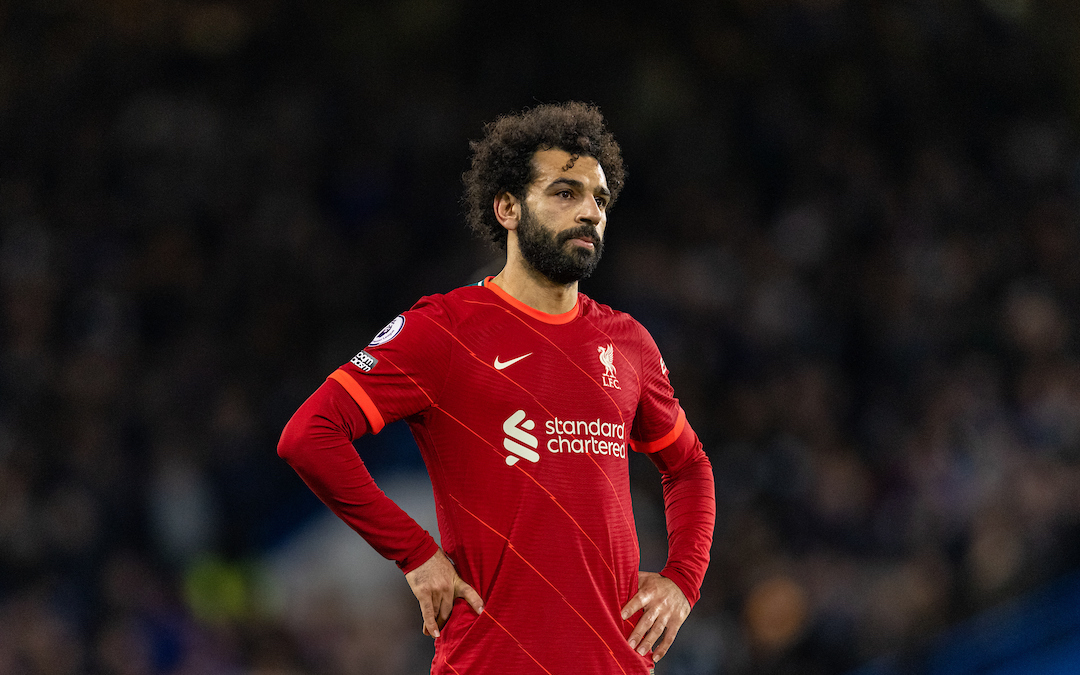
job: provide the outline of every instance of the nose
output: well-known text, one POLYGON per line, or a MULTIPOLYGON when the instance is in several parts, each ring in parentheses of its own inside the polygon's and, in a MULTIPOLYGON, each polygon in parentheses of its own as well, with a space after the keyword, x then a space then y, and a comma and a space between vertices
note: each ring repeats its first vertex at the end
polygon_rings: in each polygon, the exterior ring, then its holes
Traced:
POLYGON ((593 198, 588 198, 582 201, 584 202, 582 209, 579 212, 577 221, 591 224, 595 226, 599 224, 603 218, 603 213, 598 203, 593 198))

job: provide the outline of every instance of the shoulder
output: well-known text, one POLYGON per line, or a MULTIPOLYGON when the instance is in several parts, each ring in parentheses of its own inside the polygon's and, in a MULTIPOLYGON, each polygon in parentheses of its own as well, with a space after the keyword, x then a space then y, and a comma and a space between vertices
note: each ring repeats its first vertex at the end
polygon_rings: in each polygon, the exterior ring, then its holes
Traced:
POLYGON ((477 320, 478 316, 486 316, 485 309, 491 305, 489 291, 479 286, 471 285, 446 292, 427 295, 420 298, 406 311, 394 320, 414 326, 424 326, 427 333, 437 330, 445 334, 456 333, 461 327, 477 320))
POLYGON ((622 335, 644 337, 649 335, 644 326, 628 313, 613 308, 608 305, 596 301, 579 292, 579 301, 581 305, 581 316, 587 318, 596 325, 609 329, 618 330, 622 335))
POLYGON ((438 293, 422 296, 408 309, 392 319, 382 330, 378 332, 365 349, 374 355, 395 352, 408 352, 430 356, 435 350, 446 349, 451 350, 456 343, 455 338, 471 310, 467 299, 475 295, 475 287, 466 287, 443 293, 438 293))
POLYGON ((451 315, 458 314, 468 309, 470 302, 483 298, 485 291, 482 287, 475 284, 454 289, 445 293, 439 293, 423 296, 410 308, 409 312, 434 313, 451 315))

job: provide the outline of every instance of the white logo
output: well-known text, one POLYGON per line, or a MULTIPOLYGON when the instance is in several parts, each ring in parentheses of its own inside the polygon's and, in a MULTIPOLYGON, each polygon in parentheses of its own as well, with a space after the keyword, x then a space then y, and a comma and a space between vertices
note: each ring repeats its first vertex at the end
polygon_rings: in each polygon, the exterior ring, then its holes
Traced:
MULTIPOLYGON (((625 424, 605 421, 599 418, 591 420, 575 420, 555 417, 544 422, 545 446, 550 453, 561 455, 595 455, 626 459, 627 455, 625 424)), ((507 466, 513 466, 522 458, 534 463, 539 461, 540 440, 531 433, 537 426, 534 420, 526 418, 526 411, 518 410, 504 421, 502 428, 506 436, 503 440, 503 446, 510 454, 505 459, 507 466)))
POLYGON ((351 359, 351 363, 352 363, 365 372, 370 372, 374 366, 378 364, 378 360, 373 357, 365 351, 363 350, 351 359))
POLYGON ((597 347, 600 362, 605 367, 606 371, 602 377, 604 386, 611 388, 620 389, 614 364, 614 348, 612 343, 605 347, 601 346, 597 347))
POLYGON ((603 455, 626 459, 625 424, 608 422, 599 418, 592 420, 567 420, 556 417, 545 422, 545 430, 548 435, 546 447, 549 452, 557 454, 561 453, 603 455))
POLYGON ((497 356, 494 361, 494 367, 498 370, 502 370, 517 362, 522 360, 531 355, 533 353, 529 353, 510 360, 504 362, 500 360, 497 356))
POLYGON ((535 450, 539 444, 537 438, 525 430, 531 430, 535 428, 535 421, 525 419, 526 413, 522 410, 518 410, 505 420, 502 427, 504 432, 509 437, 503 439, 504 448, 514 454, 506 457, 506 465, 513 466, 520 458, 535 463, 540 459, 539 455, 535 450))
POLYGON ((372 340, 368 346, 375 347, 388 342, 398 335, 404 326, 405 318, 403 315, 399 315, 380 331, 372 340))

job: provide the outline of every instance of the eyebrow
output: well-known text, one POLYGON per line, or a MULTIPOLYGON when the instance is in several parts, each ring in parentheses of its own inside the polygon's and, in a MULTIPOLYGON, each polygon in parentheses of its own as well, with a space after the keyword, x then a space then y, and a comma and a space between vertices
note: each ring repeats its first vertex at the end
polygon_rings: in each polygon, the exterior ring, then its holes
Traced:
MULTIPOLYGON (((561 184, 570 186, 580 190, 584 190, 584 183, 578 180, 574 179, 560 177, 555 179, 549 184, 549 188, 556 185, 561 184)), ((610 190, 605 186, 602 185, 598 188, 597 193, 603 196, 610 197, 610 190)))

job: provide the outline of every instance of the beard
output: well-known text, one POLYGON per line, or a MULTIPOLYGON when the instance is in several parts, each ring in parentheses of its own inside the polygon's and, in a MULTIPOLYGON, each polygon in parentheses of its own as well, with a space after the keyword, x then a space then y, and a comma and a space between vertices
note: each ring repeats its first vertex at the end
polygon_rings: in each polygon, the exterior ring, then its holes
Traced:
POLYGON ((595 226, 587 224, 557 233, 543 225, 522 202, 522 216, 517 229, 519 249, 525 262, 534 270, 557 284, 566 285, 588 278, 595 269, 603 253, 603 243, 595 226), (568 244, 569 240, 589 236, 595 245, 593 249, 568 244))

